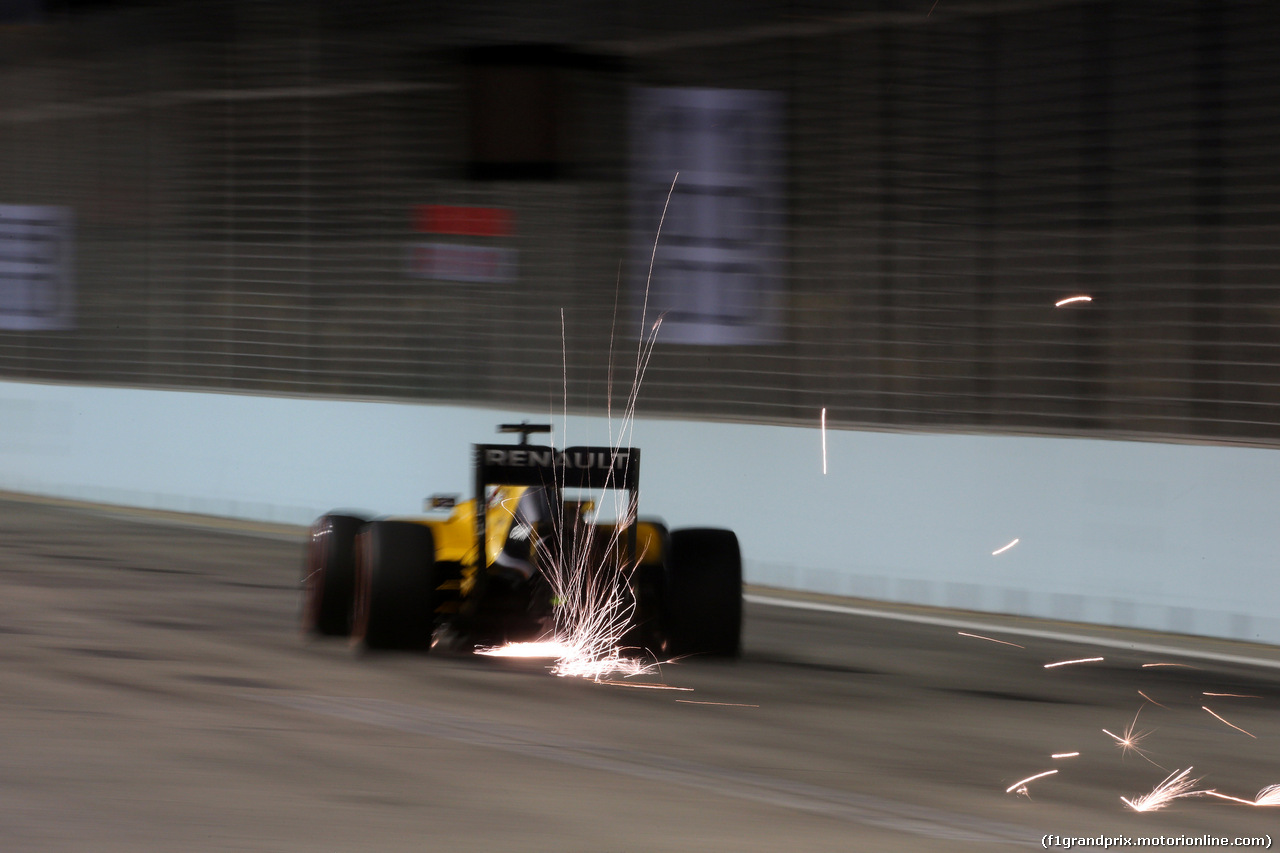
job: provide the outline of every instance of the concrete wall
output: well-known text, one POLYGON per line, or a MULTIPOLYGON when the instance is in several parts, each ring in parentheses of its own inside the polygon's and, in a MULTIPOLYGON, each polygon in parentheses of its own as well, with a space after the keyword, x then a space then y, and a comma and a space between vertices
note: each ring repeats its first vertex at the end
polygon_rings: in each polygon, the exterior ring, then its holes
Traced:
MULTIPOLYGON (((640 419, 624 441, 643 448, 642 513, 664 517, 671 526, 718 525, 735 528, 742 542, 750 582, 882 599, 1280 643, 1280 452, 1264 449, 1027 437, 829 431, 827 474, 822 473, 821 439, 816 412, 813 429, 640 419), (1020 542, 1000 555, 991 553, 1015 538, 1020 542)), ((496 422, 549 419, 545 412, 0 382, 0 489, 109 503, 302 524, 332 507, 354 507, 380 513, 415 513, 430 492, 468 492, 469 443, 493 440, 496 422)), ((555 444, 607 443, 611 431, 604 418, 555 418, 555 444)))

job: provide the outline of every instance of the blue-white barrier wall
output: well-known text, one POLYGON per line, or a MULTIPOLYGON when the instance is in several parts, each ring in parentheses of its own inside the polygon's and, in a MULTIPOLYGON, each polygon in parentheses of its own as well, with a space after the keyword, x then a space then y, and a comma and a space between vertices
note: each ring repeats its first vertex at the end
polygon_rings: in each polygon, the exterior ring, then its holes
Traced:
MULTIPOLYGON (((1067 619, 1280 643, 1280 452, 1266 449, 1029 437, 829 431, 827 473, 823 474, 817 417, 812 429, 640 419, 626 440, 643 449, 642 513, 662 517, 672 526, 717 525, 735 528, 742 542, 750 582, 888 600, 1067 619), (997 556, 991 553, 1016 538, 1019 544, 997 556)), ((430 492, 468 492, 469 443, 495 440, 494 425, 502 420, 546 420, 546 414, 451 407, 0 382, 0 489, 108 503, 302 524, 331 507, 361 508, 380 513, 415 513, 430 492)), ((557 445, 608 442, 610 426, 600 417, 555 419, 557 445)))

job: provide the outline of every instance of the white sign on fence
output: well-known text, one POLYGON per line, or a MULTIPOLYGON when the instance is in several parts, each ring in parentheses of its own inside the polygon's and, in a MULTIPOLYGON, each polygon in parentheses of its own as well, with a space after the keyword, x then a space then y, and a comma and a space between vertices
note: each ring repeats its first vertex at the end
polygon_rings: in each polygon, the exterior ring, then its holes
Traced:
POLYGON ((757 345, 779 342, 784 291, 783 229, 785 212, 783 195, 784 155, 782 94, 768 91, 686 88, 639 88, 633 93, 631 114, 632 210, 632 277, 639 302, 648 283, 648 320, 664 316, 658 342, 712 345, 757 345), (679 174, 663 223, 650 281, 649 268, 659 221, 675 174, 679 174))
POLYGON ((516 250, 510 248, 427 242, 409 244, 407 258, 407 271, 409 275, 420 278, 467 282, 510 282, 516 280, 516 250))
POLYGON ((56 206, 0 205, 0 329, 17 330, 55 330, 72 328, 74 324, 73 251, 72 213, 69 208, 56 206))

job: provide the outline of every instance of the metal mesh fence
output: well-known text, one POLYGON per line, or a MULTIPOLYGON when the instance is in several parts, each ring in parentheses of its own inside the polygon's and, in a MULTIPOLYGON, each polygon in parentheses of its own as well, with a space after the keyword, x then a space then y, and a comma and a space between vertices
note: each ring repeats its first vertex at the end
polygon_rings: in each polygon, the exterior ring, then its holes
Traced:
POLYGON ((19 228, 0 222, 8 246, 0 270, 0 376, 93 383, 464 402, 557 411, 599 411, 629 390, 637 351, 637 245, 653 239, 659 224, 632 220, 629 104, 637 86, 780 92, 783 228, 770 238, 782 263, 780 322, 765 343, 715 345, 665 342, 660 331, 638 399, 641 413, 776 423, 815 422, 821 407, 835 426, 1017 431, 1275 442, 1280 401, 1280 114, 1280 11, 1267 2, 884 2, 871 9, 836 3, 660 4, 386 3, 351 8, 291 2, 151 5, 16 25, 0 32, 0 210, 71 211, 71 319, 43 325, 24 321, 38 300, 19 228), (515 225, 502 234, 425 235, 415 224, 424 205, 506 211, 515 225), (514 258, 510 275, 413 266, 423 244, 484 262, 514 258), (1054 307, 1075 294, 1093 300, 1054 307))

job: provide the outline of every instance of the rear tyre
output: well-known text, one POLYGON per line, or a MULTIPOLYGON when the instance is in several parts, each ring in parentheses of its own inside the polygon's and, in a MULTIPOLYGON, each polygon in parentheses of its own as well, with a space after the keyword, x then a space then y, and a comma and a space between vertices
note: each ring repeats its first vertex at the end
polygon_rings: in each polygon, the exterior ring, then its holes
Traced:
POLYGON ((428 649, 431 643, 437 608, 440 602, 440 571, 435 561, 434 539, 430 528, 418 523, 398 521, 373 521, 364 526, 358 538, 356 553, 356 591, 353 612, 352 639, 371 649, 428 649))
POLYGON ((740 653, 742 613, 742 574, 740 549, 736 535, 730 530, 707 528, 671 531, 665 570, 665 631, 668 653, 680 655, 707 655, 736 658, 740 653))
POLYGON ((355 584, 355 539, 365 520, 351 515, 329 514, 317 519, 311 528, 303 574, 304 598, 302 612, 303 629, 308 633, 331 636, 348 636, 351 631, 351 618, 355 584))

